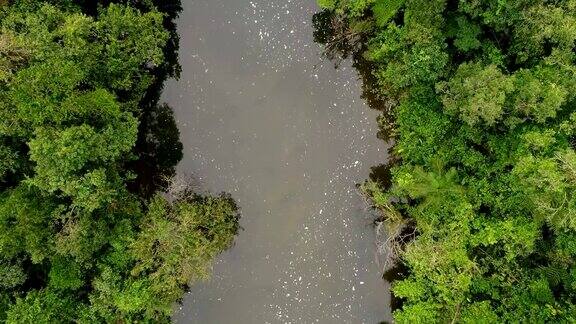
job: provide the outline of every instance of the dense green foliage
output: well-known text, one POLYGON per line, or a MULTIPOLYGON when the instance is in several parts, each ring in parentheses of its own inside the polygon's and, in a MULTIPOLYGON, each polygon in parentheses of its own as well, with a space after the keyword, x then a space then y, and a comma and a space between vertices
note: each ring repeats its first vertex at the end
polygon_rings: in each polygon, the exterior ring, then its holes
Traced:
POLYGON ((89 323, 168 322, 174 302, 180 299, 190 280, 206 277, 213 257, 229 246, 238 228, 237 207, 229 196, 201 196, 186 189, 169 195, 155 193, 160 175, 169 176, 181 156, 181 148, 170 108, 157 104, 159 90, 165 77, 177 75, 178 68, 168 63, 176 44, 173 31, 168 30, 174 15, 159 11, 151 1, 88 2, 19 0, 0 7, 0 323, 89 323), (162 162, 158 154, 167 155, 162 162))
MULTIPOLYGON (((403 302, 393 315, 398 323, 471 322, 477 323, 518 322, 536 323, 576 321, 576 70, 575 51, 576 29, 576 0, 324 0, 319 2, 336 20, 346 20, 349 29, 364 23, 363 50, 356 55, 368 61, 381 98, 390 104, 394 118, 395 142, 393 153, 399 161, 392 167, 390 187, 379 181, 366 183, 363 187, 384 214, 383 221, 392 230, 391 251, 398 251, 398 260, 407 270, 403 278, 393 282, 392 293, 403 302)), ((331 42, 342 37, 335 28, 331 42)))

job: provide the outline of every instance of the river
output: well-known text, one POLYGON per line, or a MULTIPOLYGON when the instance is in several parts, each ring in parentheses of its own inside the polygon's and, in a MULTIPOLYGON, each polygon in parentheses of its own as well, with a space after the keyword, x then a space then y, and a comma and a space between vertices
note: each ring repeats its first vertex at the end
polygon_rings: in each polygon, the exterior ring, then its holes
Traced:
POLYGON ((167 82, 163 100, 173 106, 184 147, 184 157, 176 171, 181 175, 191 175, 200 181, 202 189, 213 192, 227 191, 237 200, 242 212, 241 230, 234 246, 218 258, 210 281, 193 285, 174 316, 175 323, 374 323, 390 319, 389 293, 375 260, 374 236, 371 227, 374 216, 358 194, 355 185, 368 177, 371 167, 387 160, 387 144, 376 138, 378 112, 369 109, 361 98, 361 85, 355 70, 345 61, 338 70, 321 56, 321 47, 313 42, 311 17, 318 9, 313 0, 184 0, 178 26, 181 42, 179 55, 183 70, 180 79, 167 82))

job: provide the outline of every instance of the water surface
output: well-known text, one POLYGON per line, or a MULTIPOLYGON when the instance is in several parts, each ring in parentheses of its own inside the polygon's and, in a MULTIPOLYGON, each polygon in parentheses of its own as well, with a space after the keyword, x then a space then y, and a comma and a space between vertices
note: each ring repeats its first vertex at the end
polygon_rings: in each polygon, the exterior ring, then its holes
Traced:
POLYGON ((183 1, 184 10, 178 22, 181 39, 180 59, 183 69, 181 79, 167 83, 164 99, 174 108, 184 147, 184 158, 178 167, 179 174, 192 174, 199 179, 204 190, 230 192, 242 209, 241 231, 233 248, 221 255, 215 265, 212 280, 194 285, 175 316, 176 323, 376 323, 389 318, 389 297, 376 262, 371 224, 373 217, 354 187, 369 176, 370 167, 386 161, 386 144, 377 138, 376 112, 367 108, 360 96, 360 82, 353 68, 344 62, 338 70, 320 57, 321 49, 312 39, 311 17, 317 10, 313 0, 284 1, 212 0, 183 1))

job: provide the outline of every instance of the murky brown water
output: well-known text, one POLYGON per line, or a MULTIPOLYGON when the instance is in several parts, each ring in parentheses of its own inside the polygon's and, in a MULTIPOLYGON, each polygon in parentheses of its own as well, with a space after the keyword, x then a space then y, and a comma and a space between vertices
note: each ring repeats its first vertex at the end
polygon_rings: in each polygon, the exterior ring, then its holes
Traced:
POLYGON ((179 323, 376 323, 389 318, 389 296, 374 257, 375 251, 371 226, 372 216, 357 193, 354 185, 368 177, 370 167, 386 160, 386 145, 377 139, 376 112, 367 108, 360 97, 360 84, 354 70, 345 64, 338 70, 320 58, 321 48, 312 41, 311 16, 316 11, 315 0, 195 0, 183 0, 184 9, 178 22, 181 38, 180 61, 183 67, 182 79, 167 83, 164 99, 174 107, 184 146, 184 159, 178 167, 179 174, 192 173, 201 181, 204 190, 230 192, 241 206, 243 227, 233 248, 223 254, 216 263, 212 280, 192 286, 174 320, 179 323))

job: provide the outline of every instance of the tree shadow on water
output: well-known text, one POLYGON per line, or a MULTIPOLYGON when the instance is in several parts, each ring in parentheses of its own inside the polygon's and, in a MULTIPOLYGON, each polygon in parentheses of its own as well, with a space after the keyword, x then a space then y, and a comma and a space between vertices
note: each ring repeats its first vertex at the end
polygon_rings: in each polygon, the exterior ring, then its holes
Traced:
MULTIPOLYGON (((380 112, 377 121, 379 130, 376 136, 387 143, 393 143, 395 134, 395 125, 393 115, 393 108, 398 104, 394 100, 384 97, 379 90, 378 78, 373 73, 374 65, 361 56, 365 49, 364 45, 369 31, 357 34, 347 29, 349 25, 342 17, 330 10, 323 10, 313 15, 312 22, 314 29, 313 33, 314 41, 324 47, 323 56, 335 64, 336 69, 343 60, 351 59, 353 66, 357 72, 362 89, 361 97, 370 108, 380 112)), ((370 179, 384 184, 389 183, 390 177, 389 169, 398 161, 394 155, 391 146, 389 150, 389 157, 386 163, 372 168, 370 179)))
MULTIPOLYGON (((175 176, 175 168, 183 156, 183 146, 180 140, 180 133, 175 120, 172 108, 165 103, 161 103, 160 100, 165 81, 170 78, 179 78, 181 69, 178 59, 179 39, 175 21, 182 9, 181 0, 151 0, 157 10, 165 14, 163 23, 165 28, 170 34, 168 41, 163 49, 164 63, 151 69, 154 76, 154 81, 139 104, 141 112, 138 139, 135 148, 135 152, 138 157, 130 166, 136 175, 136 179, 129 185, 130 189, 139 193, 142 197, 149 198, 158 190, 167 190, 171 178, 175 176)), ((126 1, 143 11, 150 10, 145 1, 131 0, 126 1)))
MULTIPOLYGON (((374 64, 366 60, 361 54, 366 50, 365 46, 369 31, 363 34, 354 34, 345 28, 350 25, 343 21, 344 18, 329 10, 324 10, 315 14, 312 19, 314 30, 314 41, 324 46, 323 56, 332 61, 337 69, 343 60, 352 59, 352 65, 356 69, 362 89, 361 97, 371 109, 375 109, 380 113, 377 120, 379 130, 376 136, 387 143, 393 144, 396 133, 393 109, 397 106, 397 102, 382 95, 378 81, 374 73, 374 64)), ((392 184, 391 168, 399 163, 399 157, 393 153, 393 145, 389 147, 387 160, 379 165, 372 167, 369 177, 370 181, 376 182, 381 190, 388 190, 392 184)), ((382 276, 383 280, 390 282, 405 277, 408 270, 402 262, 396 262, 393 266, 385 271, 382 276)), ((391 294, 390 308, 393 311, 402 307, 402 300, 391 294)))
POLYGON ((136 177, 129 186, 131 190, 136 191, 144 197, 150 197, 158 190, 165 190, 169 184, 169 179, 175 176, 175 168, 183 156, 183 146, 179 139, 180 134, 174 118, 173 110, 166 104, 152 106, 142 115, 139 127, 139 135, 135 149, 138 159, 132 162, 129 168, 135 172, 136 177))

